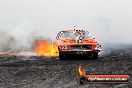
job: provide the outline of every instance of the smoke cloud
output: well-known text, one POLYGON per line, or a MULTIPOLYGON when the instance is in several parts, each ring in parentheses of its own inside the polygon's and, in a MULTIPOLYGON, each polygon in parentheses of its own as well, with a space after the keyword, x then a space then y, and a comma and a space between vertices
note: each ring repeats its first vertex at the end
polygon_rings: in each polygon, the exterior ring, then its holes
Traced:
POLYGON ((12 50, 18 50, 16 51, 25 50, 32 50, 33 48, 34 41, 38 39, 47 39, 47 38, 55 41, 56 35, 59 31, 73 28, 73 26, 81 27, 83 29, 87 29, 92 35, 94 37, 102 43, 102 47, 106 49, 108 47, 117 47, 116 44, 132 44, 131 34, 132 32, 132 27, 131 23, 132 23, 131 1, 127 0, 122 0, 118 1, 112 0, 80 0, 59 0, 55 1, 51 0, 14 0, 10 1, 8 0, 8 4, 6 0, 1 0, 0 3, 0 12, 1 10, 0 17, 0 49, 1 51, 12 50))
POLYGON ((25 51, 33 51, 34 47, 34 44, 36 40, 42 39, 46 39, 45 37, 40 34, 36 33, 38 32, 34 30, 32 25, 30 24, 26 21, 17 21, 15 24, 15 21, 12 21, 7 23, 1 22, 0 21, 1 26, 0 24, 0 51, 22 51, 20 52, 25 51))

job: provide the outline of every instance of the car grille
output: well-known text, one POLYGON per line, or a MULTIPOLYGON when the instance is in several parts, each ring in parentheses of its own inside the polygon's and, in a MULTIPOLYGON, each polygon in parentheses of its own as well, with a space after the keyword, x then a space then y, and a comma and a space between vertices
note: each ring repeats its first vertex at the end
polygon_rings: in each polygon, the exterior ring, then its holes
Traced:
POLYGON ((92 45, 71 45, 71 49, 74 50, 75 49, 79 49, 83 50, 92 49, 92 45))

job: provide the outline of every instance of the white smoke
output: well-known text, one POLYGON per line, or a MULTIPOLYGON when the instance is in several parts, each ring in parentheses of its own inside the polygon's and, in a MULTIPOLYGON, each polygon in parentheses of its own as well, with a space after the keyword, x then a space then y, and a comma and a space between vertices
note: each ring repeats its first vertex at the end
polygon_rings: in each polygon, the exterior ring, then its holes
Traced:
MULTIPOLYGON (((47 34, 41 29, 35 29, 35 27, 31 24, 32 22, 25 20, 16 21, 12 20, 14 21, 8 21, 10 22, 4 21, 0 21, 0 51, 10 51, 8 50, 18 51, 33 50, 34 44, 37 39, 51 38, 52 39, 54 37, 54 40, 56 36, 55 36, 50 35, 51 30, 49 33, 48 37, 47 34)), ((90 21, 92 25, 88 25, 90 27, 87 27, 87 25, 81 26, 83 25, 76 26, 79 27, 81 27, 81 29, 85 29, 89 31, 93 36, 94 37, 101 42, 102 46, 102 49, 103 53, 109 50, 107 49, 109 48, 123 48, 124 46, 120 44, 131 44, 132 42, 132 40, 130 40, 130 36, 131 36, 129 32, 128 31, 126 32, 124 32, 124 30, 119 31, 121 30, 112 29, 112 25, 110 19, 109 19, 105 17, 97 17, 90 21), (127 35, 127 32, 129 33, 127 35)), ((67 28, 62 27, 61 30, 59 27, 58 31, 56 28, 56 31, 53 31, 54 35, 58 34, 56 33, 62 30, 66 30, 74 28, 75 27, 65 27, 67 28)), ((54 41, 56 41, 55 39, 54 41)))
POLYGON ((33 44, 36 39, 40 39, 41 37, 41 39, 44 37, 42 36, 37 33, 38 32, 34 30, 33 25, 29 24, 31 22, 25 21, 19 21, 15 22, 13 21, 9 21, 11 22, 6 23, 8 22, 0 22, 0 51, 20 51, 33 50, 33 44))

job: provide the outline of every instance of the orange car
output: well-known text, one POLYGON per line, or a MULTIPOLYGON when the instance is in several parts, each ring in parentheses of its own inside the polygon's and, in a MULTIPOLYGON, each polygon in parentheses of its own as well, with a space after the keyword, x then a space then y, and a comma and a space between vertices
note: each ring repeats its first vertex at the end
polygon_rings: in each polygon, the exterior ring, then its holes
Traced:
POLYGON ((89 33, 88 31, 81 30, 77 30, 75 29, 73 30, 61 31, 58 33, 56 39, 57 37, 57 41, 59 53, 59 58, 62 59, 67 58, 67 56, 79 55, 79 56, 81 55, 82 56, 86 55, 84 56, 89 56, 89 55, 93 56, 93 58, 97 59, 98 57, 98 53, 99 53, 101 49, 101 45, 94 39, 96 38, 92 38, 89 33))

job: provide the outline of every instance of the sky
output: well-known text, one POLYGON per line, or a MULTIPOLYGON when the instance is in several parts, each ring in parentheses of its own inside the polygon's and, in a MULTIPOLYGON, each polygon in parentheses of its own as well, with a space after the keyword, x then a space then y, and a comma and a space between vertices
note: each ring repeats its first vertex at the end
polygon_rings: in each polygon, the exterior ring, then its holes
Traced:
POLYGON ((132 43, 132 38, 131 40, 132 34, 132 9, 131 11, 132 5, 132 1, 130 0, 0 0, 0 32, 3 33, 3 32, 11 36, 17 37, 16 38, 20 41, 27 42, 27 37, 32 37, 32 35, 39 36, 41 36, 55 40, 56 35, 59 31, 73 28, 75 26, 79 28, 85 29, 89 31, 93 36, 104 43, 132 43))

